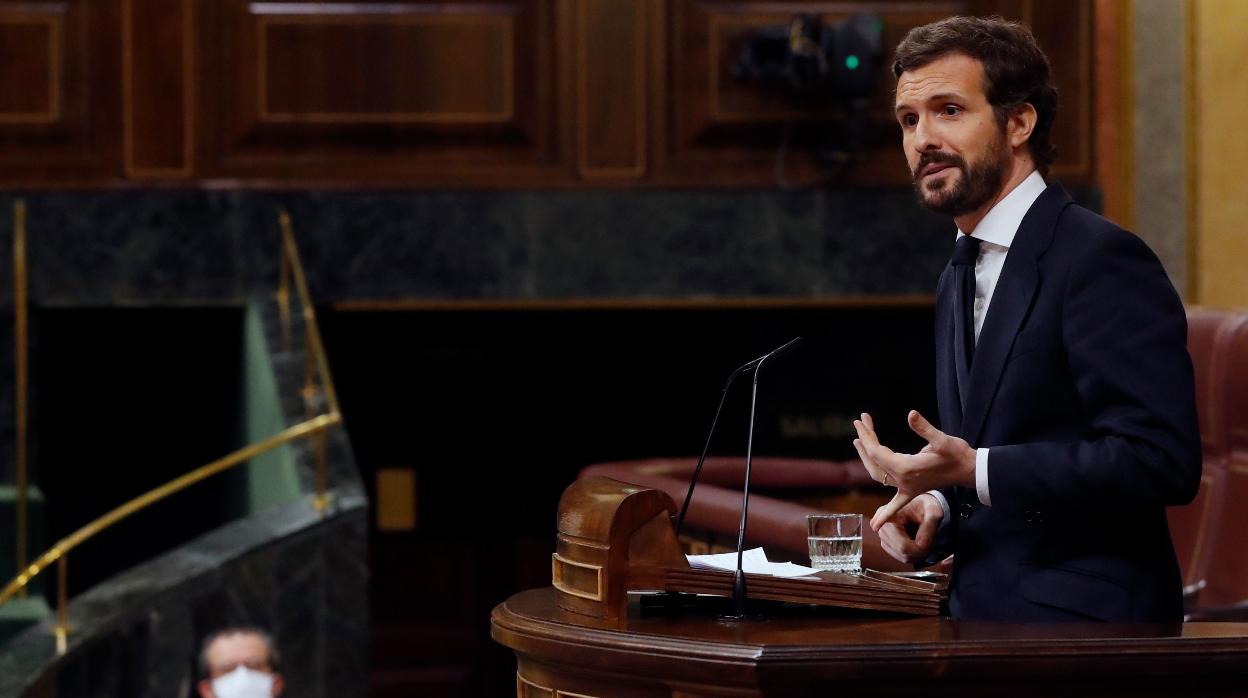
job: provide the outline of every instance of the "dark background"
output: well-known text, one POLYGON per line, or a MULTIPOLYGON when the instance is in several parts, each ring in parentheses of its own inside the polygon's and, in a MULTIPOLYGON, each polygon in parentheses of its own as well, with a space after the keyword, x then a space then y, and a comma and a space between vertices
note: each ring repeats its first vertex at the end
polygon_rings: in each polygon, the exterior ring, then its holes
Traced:
MULTIPOLYGON (((32 366, 37 398, 32 414, 36 469, 31 477, 46 494, 48 539, 31 556, 122 503, 241 447, 240 423, 242 359, 242 311, 236 307, 102 308, 40 309, 32 324, 37 343, 32 366)), ((74 596, 116 573, 175 547, 238 516, 238 473, 227 473, 209 479, 119 523, 74 550, 70 558, 69 591, 74 596)))

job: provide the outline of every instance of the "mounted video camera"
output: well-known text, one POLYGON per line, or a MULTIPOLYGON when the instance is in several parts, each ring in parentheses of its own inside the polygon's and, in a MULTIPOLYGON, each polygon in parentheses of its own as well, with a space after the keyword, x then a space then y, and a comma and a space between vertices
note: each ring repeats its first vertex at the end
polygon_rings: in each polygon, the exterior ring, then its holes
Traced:
MULTIPOLYGON (((742 48, 734 72, 736 79, 754 83, 768 89, 784 91, 791 97, 813 107, 835 104, 845 106, 838 128, 822 129, 813 139, 807 138, 803 145, 814 157, 820 168, 830 176, 843 172, 857 160, 864 147, 869 103, 880 82, 884 54, 882 46, 882 21, 875 15, 860 13, 840 22, 826 24, 816 15, 797 15, 786 25, 759 28, 742 48)), ((778 185, 788 187, 785 161, 794 127, 791 121, 784 125, 776 155, 775 176, 778 185)))
POLYGON ((875 15, 859 13, 844 21, 826 24, 816 15, 798 15, 786 26, 761 27, 741 50, 734 73, 738 79, 775 87, 783 86, 795 95, 811 98, 850 101, 864 99, 872 95, 879 80, 882 59, 882 21, 875 15))

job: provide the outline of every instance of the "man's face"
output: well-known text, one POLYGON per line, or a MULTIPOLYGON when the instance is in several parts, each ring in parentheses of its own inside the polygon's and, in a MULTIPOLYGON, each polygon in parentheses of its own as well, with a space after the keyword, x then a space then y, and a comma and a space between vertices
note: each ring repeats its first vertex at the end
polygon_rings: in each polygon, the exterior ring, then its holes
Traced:
POLYGON ((903 146, 918 197, 925 206, 937 212, 957 216, 977 210, 995 198, 1002 186, 1009 168, 1011 155, 1004 133, 984 92, 984 69, 979 61, 962 54, 949 54, 916 69, 905 72, 899 77, 896 94, 896 117, 903 132, 903 146))
POLYGON ((241 632, 219 636, 207 649, 206 656, 210 674, 200 684, 200 693, 203 698, 219 698, 213 688, 213 682, 234 672, 240 667, 244 667, 248 670, 274 676, 272 691, 273 696, 281 695, 282 681, 280 676, 274 675, 268 648, 263 638, 253 633, 241 632))

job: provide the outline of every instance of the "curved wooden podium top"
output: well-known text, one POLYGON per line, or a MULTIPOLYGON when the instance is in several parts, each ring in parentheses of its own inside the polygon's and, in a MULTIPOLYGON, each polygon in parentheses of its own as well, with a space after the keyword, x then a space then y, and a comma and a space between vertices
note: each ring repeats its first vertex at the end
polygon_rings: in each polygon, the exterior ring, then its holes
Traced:
POLYGON ((518 593, 494 609, 491 619, 493 639, 517 652, 517 696, 607 696, 812 695, 817 692, 855 690, 861 695, 941 694, 972 695, 1053 695, 1063 691, 1073 695, 1248 695, 1248 623, 1199 623, 1156 625, 971 623, 936 617, 906 617, 789 607, 764 620, 725 621, 708 612, 691 612, 679 617, 641 617, 634 606, 623 624, 567 612, 559 607, 554 589, 544 588, 518 593))

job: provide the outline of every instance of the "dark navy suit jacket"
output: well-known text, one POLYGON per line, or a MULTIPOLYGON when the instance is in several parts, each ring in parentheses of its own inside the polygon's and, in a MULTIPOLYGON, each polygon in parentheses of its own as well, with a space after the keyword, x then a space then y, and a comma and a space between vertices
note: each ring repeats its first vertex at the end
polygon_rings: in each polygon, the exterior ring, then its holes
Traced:
POLYGON ((1157 258, 1139 238, 1074 203, 1060 186, 1049 186, 1028 210, 1011 245, 976 345, 964 411, 958 393, 952 355, 952 305, 944 292, 953 275, 948 267, 941 276, 936 313, 936 374, 941 427, 976 447, 989 447, 989 508, 981 504, 974 489, 954 487, 943 490, 953 514, 941 538, 939 553, 955 552, 950 610, 957 618, 1031 621, 1087 619, 1114 621, 1172 621, 1181 619, 1181 583, 1164 507, 1187 503, 1195 496, 1201 476, 1201 455, 1184 307, 1157 258))

